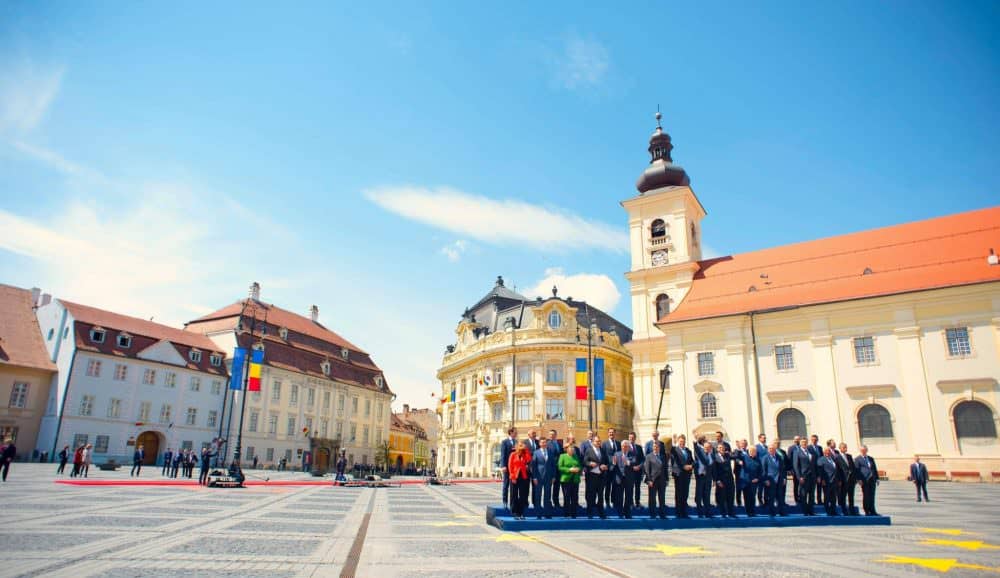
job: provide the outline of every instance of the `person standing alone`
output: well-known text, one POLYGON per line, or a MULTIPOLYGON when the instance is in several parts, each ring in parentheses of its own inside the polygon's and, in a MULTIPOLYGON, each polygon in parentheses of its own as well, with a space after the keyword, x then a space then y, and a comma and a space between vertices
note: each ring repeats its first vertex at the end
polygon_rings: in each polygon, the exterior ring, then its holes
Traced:
POLYGON ((921 503, 921 492, 923 496, 923 500, 929 502, 929 498, 927 494, 927 486, 929 475, 926 465, 920 462, 920 457, 916 454, 914 460, 910 467, 910 475, 908 479, 914 483, 916 488, 916 501, 921 503))
POLYGON ((130 473, 130 477, 139 476, 141 472, 142 464, 144 457, 144 446, 140 444, 135 451, 133 457, 133 464, 132 469, 130 473))
POLYGON ((7 439, 4 446, 0 450, 0 476, 3 482, 6 482, 10 466, 16 456, 16 447, 13 439, 7 439))

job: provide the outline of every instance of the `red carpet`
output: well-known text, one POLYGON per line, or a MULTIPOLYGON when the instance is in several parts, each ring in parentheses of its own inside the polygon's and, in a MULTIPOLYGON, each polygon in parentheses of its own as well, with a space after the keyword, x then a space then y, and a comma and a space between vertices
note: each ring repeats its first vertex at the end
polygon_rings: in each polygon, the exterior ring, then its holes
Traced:
MULTIPOLYGON (((55 483, 60 484, 78 486, 150 486, 167 487, 171 486, 190 487, 199 487, 198 483, 193 480, 186 479, 182 480, 169 478, 160 480, 152 479, 147 480, 141 479, 122 479, 118 480, 106 479, 74 479, 56 480, 55 483)), ((332 486, 332 480, 274 480, 266 481, 262 479, 247 479, 244 484, 249 487, 260 486, 332 486)), ((457 479, 450 482, 454 484, 487 483, 496 483, 494 479, 457 479)), ((397 483, 404 485, 424 485, 427 481, 421 480, 402 480, 397 483)))

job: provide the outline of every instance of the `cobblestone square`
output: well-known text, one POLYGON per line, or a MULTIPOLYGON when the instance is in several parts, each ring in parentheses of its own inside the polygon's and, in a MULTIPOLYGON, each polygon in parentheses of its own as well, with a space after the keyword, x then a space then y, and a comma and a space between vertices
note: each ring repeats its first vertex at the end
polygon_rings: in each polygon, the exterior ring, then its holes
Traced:
MULTIPOLYGON (((840 576, 860 573, 873 576, 988 575, 1000 571, 1000 485, 938 483, 930 485, 931 503, 916 504, 908 482, 886 482, 879 489, 879 510, 894 519, 891 527, 846 527, 640 531, 596 531, 503 533, 485 524, 483 504, 493 502, 500 488, 491 482, 443 487, 418 485, 383 489, 351 489, 328 486, 257 486, 236 490, 207 489, 194 486, 75 486, 56 483, 51 465, 15 464, 8 482, 0 487, 5 503, 0 512, 0 550, 6 553, 0 577, 26 576, 301 577, 340 576, 353 568, 356 576, 442 577, 447 576, 527 577, 532 576, 840 576), (367 514, 369 520, 355 568, 349 554, 367 514)), ((271 480, 310 480, 300 473, 271 474, 271 480)), ((90 476, 98 480, 129 479, 125 471, 90 476)), ((152 473, 142 479, 160 479, 152 473)))

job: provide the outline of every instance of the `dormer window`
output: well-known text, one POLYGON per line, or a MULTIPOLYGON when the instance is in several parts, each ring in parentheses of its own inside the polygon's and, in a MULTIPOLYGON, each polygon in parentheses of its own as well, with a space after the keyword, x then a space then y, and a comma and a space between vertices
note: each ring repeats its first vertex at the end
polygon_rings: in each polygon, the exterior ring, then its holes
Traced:
POLYGON ((279 335, 280 339, 285 340, 287 340, 288 336, 288 329, 284 327, 280 327, 282 328, 279 328, 279 335))
POLYGON ((120 333, 117 337, 117 346, 123 349, 127 349, 131 346, 132 340, 131 336, 124 333, 120 333))
POLYGON ((347 360, 349 359, 349 350, 346 348, 342 348, 341 351, 341 355, 342 359, 347 360))
POLYGON ((93 328, 90 332, 90 338, 92 342, 97 343, 103 343, 105 340, 105 330, 101 328, 93 328))
POLYGON ((202 358, 202 352, 196 349, 192 349, 189 353, 189 358, 191 362, 196 363, 200 363, 202 358))
POLYGON ((557 329, 561 327, 562 319, 560 313, 557 311, 551 311, 548 317, 548 323, 551 329, 557 329))
POLYGON ((321 364, 321 369, 324 375, 325 375, 329 376, 331 367, 329 362, 324 360, 321 364))
POLYGON ((374 379, 376 386, 381 387, 383 382, 382 377, 380 376, 375 376, 374 379))
POLYGON ((222 359, 220 355, 216 354, 211 354, 210 357, 210 364, 215 367, 217 367, 221 366, 221 361, 222 359))

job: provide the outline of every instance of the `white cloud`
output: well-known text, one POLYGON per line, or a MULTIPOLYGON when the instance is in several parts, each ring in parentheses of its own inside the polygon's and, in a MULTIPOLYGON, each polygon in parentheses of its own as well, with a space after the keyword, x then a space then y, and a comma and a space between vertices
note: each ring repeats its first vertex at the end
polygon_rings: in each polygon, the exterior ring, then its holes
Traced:
POLYGON ((450 262, 458 262, 461 258, 467 248, 467 243, 463 240, 459 239, 441 248, 441 253, 445 255, 450 262))
POLYGON ((551 58, 553 62, 556 81, 565 88, 572 90, 597 86, 602 82, 607 74, 610 64, 610 58, 607 48, 600 42, 592 38, 584 38, 574 33, 566 36, 563 40, 560 49, 552 54, 551 58))
POLYGON ((550 295, 552 286, 557 286, 560 297, 570 297, 578 301, 586 301, 590 304, 608 313, 612 312, 619 302, 621 295, 611 278, 603 274, 580 273, 571 275, 566 275, 561 268, 550 268, 545 271, 545 277, 538 282, 534 287, 530 287, 520 293, 528 297, 545 296, 550 295))
POLYGON ((497 200, 448 188, 433 189, 403 186, 373 189, 365 192, 366 197, 383 208, 406 218, 489 243, 499 245, 524 245, 541 250, 556 250, 594 248, 624 252, 627 246, 627 235, 621 229, 602 223, 587 220, 561 209, 545 207, 513 199, 497 200))
POLYGON ((0 133, 27 133, 34 129, 41 121, 59 92, 65 68, 59 67, 44 69, 29 62, 11 63, 0 63, 0 133))
POLYGON ((60 154, 48 148, 30 144, 20 140, 16 140, 12 143, 15 148, 26 155, 69 177, 74 177, 101 184, 108 184, 109 181, 101 172, 68 160, 60 154))

